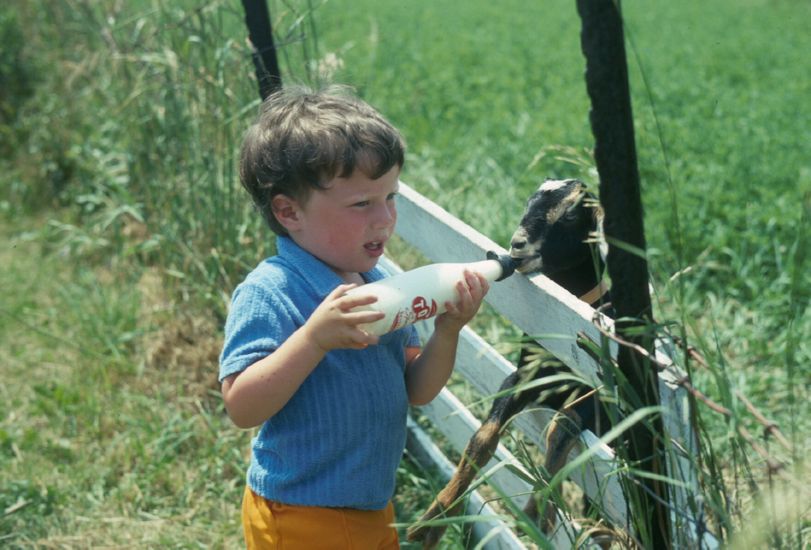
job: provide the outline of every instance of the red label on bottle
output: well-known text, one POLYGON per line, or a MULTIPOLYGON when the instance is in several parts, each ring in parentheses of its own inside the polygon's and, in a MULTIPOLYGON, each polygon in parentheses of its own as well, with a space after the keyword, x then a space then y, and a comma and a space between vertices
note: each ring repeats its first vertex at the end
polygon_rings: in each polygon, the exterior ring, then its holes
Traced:
POLYGON ((417 320, 423 320, 431 317, 437 312, 437 303, 432 299, 429 304, 425 297, 417 296, 412 303, 412 309, 414 312, 417 320))
POLYGON ((408 324, 408 311, 404 309, 397 312, 394 316, 393 321, 387 332, 391 332, 408 324))

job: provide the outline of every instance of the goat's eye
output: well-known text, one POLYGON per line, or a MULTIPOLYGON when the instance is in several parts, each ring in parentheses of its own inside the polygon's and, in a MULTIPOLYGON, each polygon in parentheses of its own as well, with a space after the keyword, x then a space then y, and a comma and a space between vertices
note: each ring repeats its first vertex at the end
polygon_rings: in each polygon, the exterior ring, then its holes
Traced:
POLYGON ((561 219, 564 223, 569 224, 573 224, 577 222, 580 218, 579 213, 576 208, 569 208, 564 214, 561 219))

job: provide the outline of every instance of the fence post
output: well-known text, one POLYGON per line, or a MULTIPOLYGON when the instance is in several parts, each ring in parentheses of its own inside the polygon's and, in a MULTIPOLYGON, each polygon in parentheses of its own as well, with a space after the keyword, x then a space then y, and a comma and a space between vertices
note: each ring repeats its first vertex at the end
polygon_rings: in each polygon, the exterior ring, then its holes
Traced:
POLYGON ((241 0, 245 13, 245 22, 249 32, 249 38, 253 48, 252 56, 258 83, 260 96, 263 101, 273 92, 282 88, 282 82, 271 26, 269 11, 265 0, 241 0))
MULTIPOLYGON (((652 308, 648 289, 649 279, 645 251, 644 229, 622 20, 619 0, 577 0, 578 11, 582 20, 581 45, 586 61, 586 87, 591 100, 590 120, 595 141, 595 160, 600 180, 600 199, 605 211, 604 229, 609 245, 607 265, 612 284, 611 299, 619 321, 615 325, 618 335, 649 350, 653 349, 652 335, 645 335, 644 326, 652 321, 652 308)), ((671 548, 667 486, 658 481, 641 476, 624 483, 634 533, 655 548, 671 548)), ((663 432, 661 418, 658 414, 648 426, 640 423, 626 432, 627 458, 636 468, 661 476, 666 475, 662 438, 663 432)), ((628 347, 620 346, 617 362, 634 395, 621 396, 628 402, 644 406, 659 405, 658 378, 651 364, 628 347)))

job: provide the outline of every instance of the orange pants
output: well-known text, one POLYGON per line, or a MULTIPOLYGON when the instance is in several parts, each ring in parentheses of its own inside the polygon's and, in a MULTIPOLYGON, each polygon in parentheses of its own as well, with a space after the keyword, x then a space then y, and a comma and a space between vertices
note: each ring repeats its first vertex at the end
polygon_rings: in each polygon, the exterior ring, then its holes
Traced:
POLYGON ((242 505, 242 520, 247 549, 255 550, 399 550, 397 531, 391 525, 394 521, 394 511, 391 501, 383 511, 369 511, 344 508, 315 507, 287 505, 265 499, 246 487, 242 505))

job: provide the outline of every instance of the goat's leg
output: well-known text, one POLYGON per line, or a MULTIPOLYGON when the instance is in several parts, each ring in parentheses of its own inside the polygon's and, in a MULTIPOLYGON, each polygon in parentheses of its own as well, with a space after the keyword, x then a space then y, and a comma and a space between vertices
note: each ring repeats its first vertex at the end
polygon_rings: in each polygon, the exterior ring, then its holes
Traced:
POLYGON ((534 348, 526 345, 522 347, 517 370, 505 379, 499 388, 499 392, 514 390, 495 400, 487 419, 477 431, 468 443, 455 472, 445 488, 441 490, 429 508, 415 525, 408 530, 408 539, 414 541, 422 541, 424 550, 434 548, 444 533, 446 526, 437 525, 433 526, 419 524, 438 517, 458 515, 462 505, 461 500, 480 470, 490 461, 496 450, 502 429, 511 418, 524 409, 526 405, 541 398, 546 406, 557 409, 561 408, 568 400, 571 388, 559 382, 544 384, 521 391, 516 389, 526 382, 562 373, 562 365, 555 361, 536 361, 534 348))
MULTIPOLYGON (((547 431, 546 443, 547 447, 544 466, 551 480, 567 463, 568 457, 578 440, 581 433, 587 429, 599 432, 600 419, 599 402, 594 393, 586 398, 566 406, 555 415, 547 431)), ((541 527, 545 533, 551 533, 556 524, 557 508, 550 498, 545 507, 545 512, 541 527)), ((535 510, 524 509, 526 513, 532 512, 531 517, 537 517, 537 504, 533 498, 526 507, 533 506, 535 510)))
MULTIPOLYGON (((547 432, 546 442, 547 446, 544 467, 551 480, 565 465, 571 452, 578 440, 580 434, 583 430, 582 420, 576 411, 572 409, 564 409, 556 414, 547 432)), ((551 533, 556 524, 557 508, 552 499, 548 499, 541 528, 546 533, 551 533)), ((559 495, 559 486, 553 490, 559 495)))
MULTIPOLYGON (((459 463, 450 481, 438 494, 429 508, 415 525, 407 531, 408 540, 422 541, 424 550, 434 548, 444 533, 446 525, 421 525, 421 523, 443 516, 447 517, 458 515, 463 504, 462 498, 478 473, 492 458, 498 445, 501 430, 508 420, 538 396, 540 389, 534 388, 520 393, 511 393, 496 399, 487 418, 467 444, 459 463)), ((515 387, 523 378, 520 368, 502 383, 500 390, 508 390, 515 387)))
POLYGON ((446 530, 446 525, 426 525, 421 523, 440 517, 450 517, 458 515, 461 511, 464 502, 462 498, 479 471, 492 457, 498 444, 498 434, 499 426, 494 422, 484 423, 469 442, 451 479, 448 483, 437 495, 429 508, 422 516, 417 524, 408 529, 407 538, 412 541, 422 541, 424 550, 434 548, 446 530))

